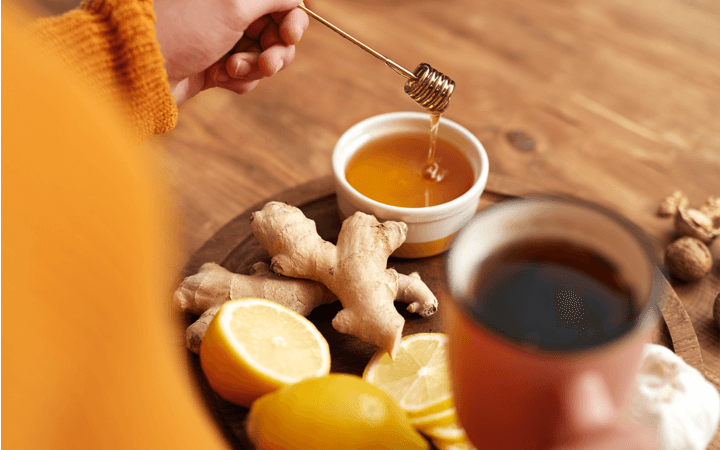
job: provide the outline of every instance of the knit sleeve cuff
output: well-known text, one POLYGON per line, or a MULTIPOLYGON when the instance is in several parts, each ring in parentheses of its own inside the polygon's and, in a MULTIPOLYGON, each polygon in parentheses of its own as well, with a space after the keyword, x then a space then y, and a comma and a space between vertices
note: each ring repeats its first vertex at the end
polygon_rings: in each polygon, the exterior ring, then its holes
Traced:
POLYGON ((177 122, 178 111, 170 90, 163 59, 155 33, 155 17, 152 0, 84 0, 77 9, 56 17, 40 19, 35 23, 33 31, 48 44, 105 100, 118 102, 128 115, 136 139, 140 140, 170 130, 177 122))

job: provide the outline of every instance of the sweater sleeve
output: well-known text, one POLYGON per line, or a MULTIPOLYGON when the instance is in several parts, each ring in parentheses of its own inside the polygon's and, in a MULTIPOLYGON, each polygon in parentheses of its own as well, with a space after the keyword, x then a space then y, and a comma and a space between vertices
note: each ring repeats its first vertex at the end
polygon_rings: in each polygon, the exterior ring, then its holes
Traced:
POLYGON ((51 46, 52 50, 95 90, 103 101, 117 102, 129 119, 132 133, 137 141, 172 129, 176 125, 178 112, 171 94, 163 59, 155 34, 155 17, 152 0, 84 0, 78 8, 56 17, 38 19, 32 28, 35 35, 51 46))

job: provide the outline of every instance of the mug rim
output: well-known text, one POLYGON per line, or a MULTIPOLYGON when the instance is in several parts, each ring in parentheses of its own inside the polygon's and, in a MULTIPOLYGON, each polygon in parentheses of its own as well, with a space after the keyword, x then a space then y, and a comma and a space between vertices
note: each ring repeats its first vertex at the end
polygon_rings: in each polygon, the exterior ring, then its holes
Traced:
POLYGON ((619 213, 599 204, 568 195, 552 194, 544 194, 512 199, 489 207, 479 212, 460 230, 448 252, 445 272, 446 276, 449 299, 474 324, 481 327, 487 332, 510 345, 538 354, 551 355, 565 355, 582 354, 596 350, 600 351, 646 330, 653 326, 661 316, 660 290, 664 288, 659 278, 665 276, 663 265, 658 258, 656 246, 640 227, 619 213), (574 349, 547 349, 526 344, 490 328, 481 320, 473 316, 466 301, 467 291, 458 285, 466 284, 457 278, 457 264, 473 264, 473 271, 484 260, 501 250, 508 247, 507 243, 492 247, 488 254, 475 261, 462 260, 460 255, 474 231, 474 224, 479 223, 483 218, 515 205, 527 206, 539 203, 568 205, 586 209, 604 216, 616 224, 634 240, 647 263, 648 274, 647 301, 637 313, 631 326, 620 334, 604 342, 590 347, 574 349))

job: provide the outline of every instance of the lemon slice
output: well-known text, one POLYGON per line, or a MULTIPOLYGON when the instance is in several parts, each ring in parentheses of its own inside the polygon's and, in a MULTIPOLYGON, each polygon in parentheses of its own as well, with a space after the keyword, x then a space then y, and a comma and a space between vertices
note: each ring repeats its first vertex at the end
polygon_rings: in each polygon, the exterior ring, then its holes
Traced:
POLYGON ((458 419, 455 408, 451 407, 436 413, 415 417, 410 417, 410 423, 416 428, 421 431, 424 431, 431 428, 457 423, 458 419))
POLYGON ((312 322, 290 309, 265 299, 250 298, 227 301, 222 307, 209 326, 202 342, 200 353, 201 366, 211 387, 222 397, 229 401, 249 407, 255 399, 282 386, 292 384, 304 379, 328 374, 330 369, 330 355, 328 343, 312 322))
POLYGON ((447 443, 456 443, 468 440, 465 430, 457 423, 430 428, 422 431, 432 439, 437 439, 447 443))
POLYGON ((363 378, 382 389, 395 399, 411 418, 439 413, 453 406, 447 362, 447 335, 440 333, 420 333, 402 337, 395 359, 391 359, 387 352, 379 351, 370 361, 364 371, 363 378))
POLYGON ((458 442, 447 442, 436 439, 431 440, 435 446, 440 450, 478 450, 470 442, 466 440, 458 442))

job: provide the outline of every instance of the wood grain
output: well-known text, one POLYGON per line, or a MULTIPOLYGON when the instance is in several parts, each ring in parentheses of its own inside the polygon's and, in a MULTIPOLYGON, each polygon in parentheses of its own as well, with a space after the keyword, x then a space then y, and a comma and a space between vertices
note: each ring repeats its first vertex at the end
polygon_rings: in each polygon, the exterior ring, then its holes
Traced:
MULTIPOLYGON (((259 261, 270 263, 270 256, 252 234, 250 219, 252 213, 261 209, 267 201, 281 201, 301 208, 305 216, 313 220, 321 237, 330 242, 335 242, 341 227, 332 177, 325 177, 282 192, 253 206, 233 219, 223 227, 194 254, 183 271, 183 276, 193 275, 204 262, 215 262, 234 272, 248 274, 253 264, 259 261)), ((662 319, 654 336, 653 342, 670 347, 687 362, 701 372, 705 372, 700 346, 690 320, 682 304, 667 280, 661 275, 662 284, 658 301, 661 306, 662 319)), ((338 333, 330 324, 341 307, 336 303, 316 308, 308 317, 325 337, 330 347, 333 372, 348 373, 361 376, 365 367, 375 352, 375 348, 351 336, 338 333)), ((418 272, 430 289, 437 295, 439 303, 438 312, 427 319, 400 310, 406 320, 402 335, 424 332, 442 332, 444 304, 450 300, 445 282, 445 255, 413 260, 391 258, 388 265, 405 274, 418 272)), ((212 391, 204 378, 196 355, 189 355, 196 379, 212 412, 236 448, 250 448, 244 428, 247 409, 225 401, 212 391)), ((516 196, 517 192, 539 194, 535 187, 506 176, 498 177, 490 175, 487 190, 483 194, 480 209, 516 196)), ((187 315, 183 325, 189 326, 198 316, 187 315)), ((179 329, 178 335, 185 330, 179 329)))
MULTIPOLYGON (((439 2, 368 0, 313 0, 307 3, 318 13, 409 69, 424 61, 455 79, 458 86, 445 116, 469 128, 488 150, 492 172, 546 191, 564 192, 597 202, 623 213, 653 236, 661 249, 672 237, 671 224, 653 214, 660 199, 679 188, 696 204, 720 191, 720 2, 713 0, 449 0, 439 2), (532 147, 515 145, 518 131, 533 142, 532 147)), ((179 213, 185 260, 190 259, 203 244, 241 212, 268 197, 330 174, 329 159, 334 143, 345 129, 368 116, 386 112, 419 109, 402 91, 403 80, 377 60, 317 23, 311 23, 291 66, 243 97, 217 90, 204 93, 182 106, 179 127, 154 141, 165 149, 166 169, 175 191, 173 197, 179 213)), ((671 282, 697 333, 708 378, 720 388, 720 330, 711 322, 711 301, 720 291, 720 261, 716 264, 711 275, 698 284, 671 282)), ((44 1, 39 2, 55 14, 78 4, 78 0, 44 1)), ((720 450, 720 431, 708 449, 720 450)), ((500 198, 485 196, 481 200, 485 206, 500 198)), ((657 337, 670 339, 667 329, 657 337)))
MULTIPOLYGON (((656 217, 655 209, 664 196, 681 189, 697 206, 709 195, 720 195, 720 3, 714 0, 446 0, 442 2, 399 0, 313 0, 309 5, 327 19, 409 69, 424 61, 456 80, 457 87, 445 116, 463 125, 479 138, 489 154, 491 172, 552 192, 567 193, 602 204, 627 216, 656 240, 659 252, 673 237, 671 220, 656 217)), ((318 23, 312 23, 298 46, 294 63, 243 97, 217 90, 206 91, 182 106, 178 128, 154 141, 162 145, 180 219, 185 259, 189 259, 205 242, 237 216, 259 202, 291 188, 330 175, 330 156, 337 138, 352 125, 374 114, 421 109, 403 93, 404 80, 382 63, 318 23)), ((698 284, 671 282, 695 329, 708 379, 720 386, 720 330, 711 323, 711 301, 720 290, 720 263, 716 263, 711 275, 698 284)), ((720 450, 720 432, 709 448, 720 450)))

